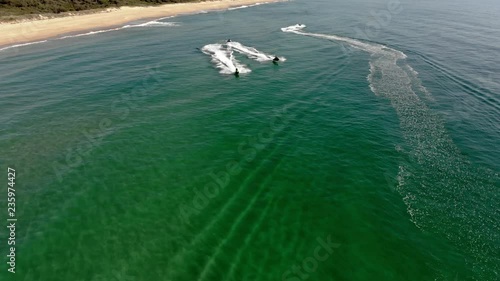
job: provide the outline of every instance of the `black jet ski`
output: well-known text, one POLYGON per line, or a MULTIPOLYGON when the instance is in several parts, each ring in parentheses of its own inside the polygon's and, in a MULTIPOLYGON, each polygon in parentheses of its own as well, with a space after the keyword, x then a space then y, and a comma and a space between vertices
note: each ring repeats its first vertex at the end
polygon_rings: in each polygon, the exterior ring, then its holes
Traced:
POLYGON ((277 62, 281 60, 276 56, 275 56, 273 60, 273 62, 277 62))

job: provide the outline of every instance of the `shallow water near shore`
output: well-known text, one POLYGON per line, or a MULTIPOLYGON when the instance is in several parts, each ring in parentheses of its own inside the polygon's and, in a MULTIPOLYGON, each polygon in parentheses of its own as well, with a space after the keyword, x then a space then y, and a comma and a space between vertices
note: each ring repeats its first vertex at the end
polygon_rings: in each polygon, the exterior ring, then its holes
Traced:
MULTIPOLYGON (((8 166, 16 170, 16 277, 20 280, 295 280, 498 280, 499 264, 500 111, 498 3, 486 0, 475 3, 448 1, 402 1, 398 8, 385 1, 298 1, 130 23, 128 28, 88 33, 0 51, 0 165, 5 172, 8 166), (202 48, 213 43, 232 55, 223 65, 202 48), (251 70, 236 77, 225 70, 232 59, 251 70), (230 38, 241 52, 225 48, 230 38), (276 64, 268 60, 274 55, 287 59, 276 64)), ((2 255, 7 254, 6 242, 0 247, 2 255)), ((5 268, 0 279, 11 278, 5 268)), ((1 232, 1 241, 6 241, 8 233, 1 232)), ((7 212, 1 212, 0 219, 7 219, 7 212)))

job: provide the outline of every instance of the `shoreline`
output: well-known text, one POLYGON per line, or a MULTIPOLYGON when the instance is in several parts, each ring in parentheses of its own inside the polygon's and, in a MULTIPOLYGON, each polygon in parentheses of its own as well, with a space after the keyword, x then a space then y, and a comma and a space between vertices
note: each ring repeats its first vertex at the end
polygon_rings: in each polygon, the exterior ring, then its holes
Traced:
POLYGON ((137 20, 170 17, 186 14, 191 14, 206 11, 213 11, 242 6, 247 5, 264 4, 277 2, 281 2, 284 0, 217 0, 213 1, 167 4, 158 6, 138 7, 131 7, 127 6, 108 11, 86 14, 60 17, 11 23, 0 23, 0 48, 7 47, 14 45, 30 43, 48 39, 76 32, 92 31, 98 28, 105 28, 114 27, 137 20))

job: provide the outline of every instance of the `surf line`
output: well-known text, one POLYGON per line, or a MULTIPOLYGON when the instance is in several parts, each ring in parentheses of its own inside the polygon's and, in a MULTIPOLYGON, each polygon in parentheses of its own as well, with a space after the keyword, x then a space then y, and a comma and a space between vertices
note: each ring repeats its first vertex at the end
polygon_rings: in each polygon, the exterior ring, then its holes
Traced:
POLYGON ((0 48, 0 52, 11 49, 16 49, 22 47, 38 44, 50 42, 56 40, 62 40, 70 38, 74 38, 78 37, 95 35, 103 33, 107 33, 109 32, 122 30, 131 28, 160 27, 176 27, 180 24, 176 22, 163 22, 159 20, 154 20, 142 23, 136 24, 130 24, 119 27, 107 29, 97 30, 80 33, 65 35, 60 37, 56 37, 52 39, 16 44, 3 47, 0 48))

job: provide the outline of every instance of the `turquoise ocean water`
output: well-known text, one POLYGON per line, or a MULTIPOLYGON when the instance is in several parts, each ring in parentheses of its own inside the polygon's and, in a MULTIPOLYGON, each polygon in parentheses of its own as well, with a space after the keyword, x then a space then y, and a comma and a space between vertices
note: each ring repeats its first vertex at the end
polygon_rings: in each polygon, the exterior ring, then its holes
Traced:
POLYGON ((500 5, 495 1, 351 1, 299 0, 238 9, 133 22, 127 26, 50 39, 43 43, 0 49, 0 165, 3 172, 0 218, 7 225, 7 168, 16 170, 16 274, 8 273, 8 230, 4 225, 0 238, 1 266, 0 280, 56 281, 61 280, 189 280, 499 280, 500 248, 499 167, 500 151, 500 5), (269 61, 273 54, 283 58, 278 65, 269 61), (232 75, 235 65, 240 68, 240 77, 232 75), (230 37, 233 48, 228 50, 224 42, 230 37), (236 50, 239 44, 257 49, 236 50))

